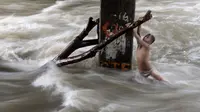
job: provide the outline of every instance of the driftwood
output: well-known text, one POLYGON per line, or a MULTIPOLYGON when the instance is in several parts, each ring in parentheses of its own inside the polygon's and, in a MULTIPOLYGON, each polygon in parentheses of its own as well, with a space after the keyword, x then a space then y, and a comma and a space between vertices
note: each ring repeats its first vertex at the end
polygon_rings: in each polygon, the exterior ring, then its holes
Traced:
POLYGON ((82 32, 82 33, 78 35, 68 47, 53 61, 56 61, 57 66, 61 67, 66 65, 76 63, 84 60, 90 58, 94 57, 98 51, 99 51, 107 45, 111 43, 111 42, 119 37, 128 31, 133 29, 139 26, 145 22, 151 19, 152 17, 151 11, 147 11, 147 13, 142 17, 141 17, 136 21, 132 24, 115 34, 109 37, 110 38, 98 44, 98 40, 99 39, 89 40, 83 41, 83 38, 87 36, 89 32, 94 26, 98 24, 98 20, 94 21, 92 21, 92 18, 90 18, 87 26, 82 32), (71 57, 68 56, 77 49, 83 47, 91 45, 95 45, 96 43, 97 45, 92 48, 88 51, 79 55, 71 57))
POLYGON ((53 60, 60 60, 67 59, 69 55, 75 51, 77 49, 81 47, 84 47, 86 43, 90 43, 90 41, 91 41, 92 46, 94 44, 98 44, 98 43, 94 41, 95 40, 83 41, 83 40, 88 34, 92 29, 94 27, 98 24, 98 23, 92 20, 94 18, 90 17, 86 28, 84 29, 83 30, 73 41, 69 44, 63 52, 56 57, 57 58, 53 60))

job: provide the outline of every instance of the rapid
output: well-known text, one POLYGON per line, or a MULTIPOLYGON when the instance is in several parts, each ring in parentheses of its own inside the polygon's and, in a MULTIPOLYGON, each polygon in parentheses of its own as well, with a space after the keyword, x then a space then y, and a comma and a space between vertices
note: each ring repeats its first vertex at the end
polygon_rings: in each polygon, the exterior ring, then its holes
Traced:
MULTIPOLYGON (((151 79, 146 79, 138 75, 136 62, 134 55, 136 47, 136 42, 134 39, 133 70, 125 72, 98 67, 98 56, 70 66, 60 68, 50 61, 60 53, 69 43, 74 37, 80 33, 87 23, 88 17, 98 18, 100 9, 100 0, 20 0, 0 0, 0 112, 199 112, 200 108, 200 14, 200 4, 199 0, 136 0, 136 6, 135 19, 144 15, 147 10, 152 10, 153 18, 142 26, 142 34, 151 33, 156 36, 156 42, 152 45, 151 56, 151 62, 153 66, 169 83, 156 81, 151 79), (130 80, 130 77, 134 77, 134 80, 130 80)), ((93 30, 86 39, 97 38, 96 30, 93 30)), ((92 47, 86 47, 75 52, 74 54, 78 54, 87 50, 92 47)))

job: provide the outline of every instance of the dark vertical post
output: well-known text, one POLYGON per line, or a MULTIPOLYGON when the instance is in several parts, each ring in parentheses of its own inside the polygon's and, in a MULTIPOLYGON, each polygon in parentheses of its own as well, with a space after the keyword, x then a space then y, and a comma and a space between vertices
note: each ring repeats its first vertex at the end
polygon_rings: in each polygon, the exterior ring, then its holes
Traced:
MULTIPOLYGON (((135 14, 135 0, 101 0, 100 22, 100 26, 99 28, 100 32, 99 37, 99 41, 101 42, 107 39, 112 35, 116 33, 120 30, 124 28, 128 25, 132 23, 133 23, 135 14)), ((132 61, 132 57, 133 39, 133 35, 132 31, 128 32, 117 39, 110 44, 105 47, 99 54, 99 56, 100 66, 125 70, 127 70, 131 69, 132 61)))

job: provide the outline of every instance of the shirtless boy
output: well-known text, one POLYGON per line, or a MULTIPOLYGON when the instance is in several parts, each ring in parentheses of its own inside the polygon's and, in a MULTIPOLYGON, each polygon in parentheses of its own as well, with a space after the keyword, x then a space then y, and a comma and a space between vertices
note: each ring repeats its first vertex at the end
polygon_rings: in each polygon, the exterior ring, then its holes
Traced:
POLYGON ((140 25, 137 29, 137 31, 134 30, 134 35, 137 41, 138 47, 137 46, 136 57, 137 61, 138 69, 141 75, 147 78, 148 76, 152 76, 155 79, 161 81, 165 80, 153 70, 151 66, 149 61, 150 57, 149 55, 150 49, 150 45, 155 41, 155 37, 153 35, 149 34, 148 34, 142 38, 141 39, 140 32, 141 27, 140 25))

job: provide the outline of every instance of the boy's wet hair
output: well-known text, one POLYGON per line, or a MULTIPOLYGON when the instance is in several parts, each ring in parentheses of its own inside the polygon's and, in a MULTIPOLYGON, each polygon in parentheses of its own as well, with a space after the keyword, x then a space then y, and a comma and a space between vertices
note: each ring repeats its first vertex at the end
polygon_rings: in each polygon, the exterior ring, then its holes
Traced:
POLYGON ((149 35, 148 33, 145 37, 151 36, 152 40, 152 41, 151 45, 155 40, 155 39, 154 35, 153 35, 149 33, 149 35))

